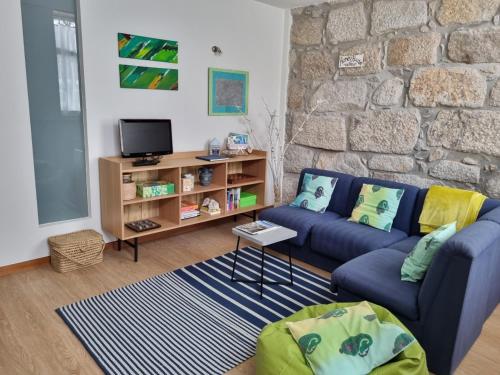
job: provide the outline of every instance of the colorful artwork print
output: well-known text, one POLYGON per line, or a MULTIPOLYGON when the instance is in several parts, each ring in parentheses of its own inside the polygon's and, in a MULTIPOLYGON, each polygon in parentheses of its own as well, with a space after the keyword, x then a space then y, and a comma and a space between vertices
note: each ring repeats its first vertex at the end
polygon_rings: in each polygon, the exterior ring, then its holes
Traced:
POLYGON ((119 57, 170 63, 178 64, 178 41, 165 40, 123 33, 118 33, 118 43, 119 57))
POLYGON ((240 71, 228 70, 209 68, 209 115, 242 115, 248 113, 248 72, 240 71))
POLYGON ((178 69, 170 69, 150 67, 136 66, 120 64, 119 66, 120 82, 120 87, 123 88, 141 89, 162 90, 178 90, 178 69))

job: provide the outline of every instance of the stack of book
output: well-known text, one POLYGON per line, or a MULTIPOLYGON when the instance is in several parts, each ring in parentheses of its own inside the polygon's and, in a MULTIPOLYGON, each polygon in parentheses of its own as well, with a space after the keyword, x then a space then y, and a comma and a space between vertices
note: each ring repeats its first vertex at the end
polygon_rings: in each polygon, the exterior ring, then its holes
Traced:
POLYGON ((275 224, 268 221, 260 220, 254 222, 238 226, 235 228, 237 229, 252 235, 260 234, 279 228, 279 226, 275 224))
POLYGON ((239 208, 241 191, 241 188, 233 188, 227 190, 227 210, 230 211, 239 208))
POLYGON ((181 204, 181 220, 183 220, 196 217, 200 215, 200 212, 198 208, 198 204, 197 204, 193 202, 186 201, 182 201, 181 204))
POLYGON ((212 216, 213 216, 221 214, 221 212, 220 208, 218 209, 212 209, 208 207, 201 207, 200 210, 201 213, 206 214, 212 216))

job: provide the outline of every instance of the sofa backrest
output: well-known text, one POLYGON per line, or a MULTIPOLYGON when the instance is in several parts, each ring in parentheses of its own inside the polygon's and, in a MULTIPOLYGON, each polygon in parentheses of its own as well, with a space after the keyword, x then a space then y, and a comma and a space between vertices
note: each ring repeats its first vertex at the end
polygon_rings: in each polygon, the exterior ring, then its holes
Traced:
POLYGON ((348 211, 348 205, 347 205, 349 193, 354 176, 342 173, 320 169, 307 168, 302 170, 297 188, 297 194, 300 193, 304 176, 307 173, 315 175, 326 176, 338 179, 327 210, 338 213, 342 216, 349 216, 351 211, 348 211))
POLYGON ((361 177, 359 178, 355 178, 351 185, 351 188, 348 200, 348 212, 347 216, 350 216, 360 192, 363 184, 373 184, 389 188, 404 189, 404 193, 399 204, 398 211, 392 226, 409 234, 411 230, 412 219, 417 195, 420 189, 414 186, 391 181, 377 179, 371 178, 361 177))
MULTIPOLYGON (((421 235, 420 226, 418 222, 428 190, 429 189, 421 189, 418 193, 416 202, 413 214, 411 226, 411 235, 421 235)), ((494 199, 489 198, 484 202, 478 216, 478 219, 492 210, 500 206, 500 200, 494 199)))

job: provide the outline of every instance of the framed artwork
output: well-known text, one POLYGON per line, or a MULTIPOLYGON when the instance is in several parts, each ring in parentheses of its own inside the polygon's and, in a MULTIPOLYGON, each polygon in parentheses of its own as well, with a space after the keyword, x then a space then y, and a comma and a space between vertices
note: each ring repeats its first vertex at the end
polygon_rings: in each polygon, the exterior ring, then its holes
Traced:
POLYGON ((213 116, 234 115, 248 114, 248 87, 249 73, 244 71, 240 71, 209 68, 209 115, 213 116))
POLYGON ((161 68, 129 65, 119 64, 120 88, 144 89, 159 90, 178 90, 178 69, 161 68))
POLYGON ((123 33, 118 33, 118 45, 119 57, 162 62, 178 64, 178 41, 173 41, 153 38, 123 33))

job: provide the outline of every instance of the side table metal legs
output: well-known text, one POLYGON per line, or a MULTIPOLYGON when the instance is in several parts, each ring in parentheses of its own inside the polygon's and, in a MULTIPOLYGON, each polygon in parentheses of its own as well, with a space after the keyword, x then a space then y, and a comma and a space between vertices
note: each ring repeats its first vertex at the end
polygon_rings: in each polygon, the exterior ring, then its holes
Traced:
POLYGON ((264 285, 288 285, 293 286, 293 272, 291 256, 291 248, 292 247, 288 246, 288 257, 290 280, 289 282, 275 281, 266 281, 264 277, 265 267, 265 248, 263 245, 261 248, 261 270, 259 279, 244 279, 235 277, 235 272, 239 254, 240 236, 237 236, 237 243, 233 263, 231 275, 231 281, 234 282, 255 283, 260 284, 260 298, 264 297, 263 294, 264 285))

